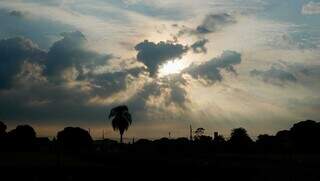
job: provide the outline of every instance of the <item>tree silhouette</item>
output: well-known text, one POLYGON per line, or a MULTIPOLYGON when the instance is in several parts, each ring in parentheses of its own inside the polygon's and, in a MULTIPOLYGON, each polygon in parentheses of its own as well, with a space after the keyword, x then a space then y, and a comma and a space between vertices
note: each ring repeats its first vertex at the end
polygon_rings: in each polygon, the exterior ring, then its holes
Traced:
POLYGON ((7 127, 4 123, 0 121, 0 136, 2 136, 6 134, 6 131, 7 127))
POLYGON ((292 139, 291 132, 288 130, 280 130, 282 131, 277 132, 275 136, 275 138, 277 149, 283 153, 289 153, 287 152, 292 151, 293 144, 292 139))
POLYGON ((91 147, 93 143, 93 141, 88 131, 78 127, 67 127, 63 130, 57 133, 57 140, 58 144, 62 146, 64 149, 71 150, 76 150, 87 149, 91 147))
POLYGON ((195 132, 195 139, 199 139, 200 137, 204 135, 205 131, 205 129, 203 128, 197 128, 197 130, 195 132))
POLYGON ((237 143, 251 143, 252 141, 248 134, 247 135, 247 131, 243 128, 235 128, 237 129, 233 129, 231 134, 230 141, 230 142, 237 143))
POLYGON ((247 150, 250 146, 253 141, 252 140, 247 133, 247 131, 243 128, 237 128, 232 130, 231 135, 229 142, 231 143, 231 146, 234 151, 247 151, 247 150))
POLYGON ((132 122, 132 118, 130 113, 128 107, 124 105, 120 106, 111 109, 109 116, 109 119, 112 119, 112 126, 114 130, 118 130, 120 134, 120 143, 123 143, 123 136, 124 132, 128 129, 132 122))
POLYGON ((258 136, 256 141, 256 145, 259 150, 259 151, 266 152, 271 152, 275 151, 276 145, 276 138, 277 137, 266 134, 262 134, 258 136))
POLYGON ((226 141, 224 137, 222 136, 224 135, 218 135, 216 136, 215 136, 213 141, 215 142, 213 143, 220 144, 224 144, 226 141))
POLYGON ((4 123, 0 121, 0 150, 4 148, 6 144, 6 135, 7 135, 6 131, 7 127, 4 123))
POLYGON ((15 129, 8 132, 8 138, 10 143, 14 148, 23 149, 29 149, 33 147, 35 143, 36 139, 36 133, 32 127, 28 125, 18 125, 15 129))
POLYGON ((290 130, 290 134, 291 138, 292 139, 297 150, 298 151, 316 151, 320 150, 320 148, 317 143, 319 142, 320 138, 320 125, 319 123, 312 120, 305 120, 307 121, 302 121, 295 124, 293 126, 290 130))

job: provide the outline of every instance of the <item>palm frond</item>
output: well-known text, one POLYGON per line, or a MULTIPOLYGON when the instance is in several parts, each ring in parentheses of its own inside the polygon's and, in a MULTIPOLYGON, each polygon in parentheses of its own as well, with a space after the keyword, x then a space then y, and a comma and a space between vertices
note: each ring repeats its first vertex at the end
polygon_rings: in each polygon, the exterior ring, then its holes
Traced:
POLYGON ((115 116, 117 116, 115 115, 123 112, 128 112, 129 110, 127 106, 123 105, 119 106, 118 106, 112 109, 111 110, 109 115, 109 119, 115 116))
POLYGON ((118 130, 122 133, 126 130, 128 129, 132 122, 132 118, 130 113, 128 107, 123 105, 124 106, 119 106, 112 109, 111 110, 109 115, 109 119, 112 119, 112 126, 115 131, 118 130))

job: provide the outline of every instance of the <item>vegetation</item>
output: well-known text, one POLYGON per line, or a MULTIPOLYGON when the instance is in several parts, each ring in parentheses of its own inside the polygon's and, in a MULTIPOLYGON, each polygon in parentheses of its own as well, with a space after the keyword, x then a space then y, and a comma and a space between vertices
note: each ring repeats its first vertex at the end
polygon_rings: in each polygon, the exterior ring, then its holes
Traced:
MULTIPOLYGON (((192 152, 202 145, 200 150, 212 153, 216 152, 233 153, 284 153, 320 153, 320 146, 318 143, 320 139, 320 123, 311 120, 307 120, 294 124, 292 128, 288 130, 282 130, 274 135, 260 134, 254 142, 244 128, 237 128, 232 130, 228 141, 222 135, 216 134, 213 139, 211 136, 205 135, 204 128, 200 128, 195 131, 194 140, 183 138, 172 139, 166 138, 162 138, 154 141, 145 139, 141 139, 132 144, 132 143, 126 145, 138 150, 141 148, 154 151, 165 150, 174 152, 176 148, 182 145, 185 149, 184 152, 192 152)), ((0 121, 0 144, 2 150, 31 150, 39 147, 39 141, 45 142, 46 145, 57 145, 53 148, 65 150, 92 150, 106 150, 101 144, 111 143, 116 147, 116 142, 108 139, 93 141, 88 131, 78 127, 68 127, 57 133, 56 139, 51 141, 42 139, 36 137, 36 133, 32 127, 28 125, 19 125, 13 130, 6 132, 6 125, 0 121)), ((123 133, 128 128, 131 123, 131 117, 126 106, 114 108, 110 113, 110 117, 114 117, 112 120, 112 125, 115 130, 119 130, 120 134, 120 143, 123 143, 123 133)))
POLYGON ((112 109, 111 110, 109 115, 109 119, 112 119, 112 126, 114 130, 118 130, 120 134, 120 143, 123 143, 123 136, 124 132, 128 129, 132 122, 131 113, 130 115, 128 107, 123 105, 124 106, 119 106, 112 109))
MULTIPOLYGON (((92 139, 89 132, 81 128, 75 127, 68 127, 58 132, 56 138, 52 140, 37 137, 33 128, 28 125, 20 125, 7 133, 5 123, 0 122, 0 168, 8 165, 25 168, 20 165, 27 165, 26 168, 55 168, 75 169, 84 168, 106 169, 115 174, 126 167, 128 172, 137 173, 133 170, 146 170, 151 169, 169 172, 177 169, 190 170, 186 172, 173 172, 180 177, 185 173, 201 173, 206 168, 210 169, 209 173, 214 173, 215 178, 227 179, 239 179, 239 175, 252 180, 275 180, 269 175, 274 175, 282 180, 292 180, 293 176, 297 180, 303 179, 308 180, 318 180, 320 175, 311 170, 318 170, 320 159, 320 123, 310 120, 302 121, 293 125, 290 129, 280 131, 274 135, 260 134, 256 140, 252 140, 244 128, 237 128, 232 130, 229 139, 225 139, 222 135, 215 133, 213 137, 206 135, 204 127, 197 129, 193 140, 184 137, 175 139, 165 138, 155 140, 141 139, 134 142, 123 144, 122 135, 131 123, 131 117, 126 107, 117 107, 111 111, 110 116, 114 122, 113 126, 120 132, 120 143, 109 139, 97 140, 92 139)), ((72 172, 73 176, 78 176, 91 172, 83 171, 72 172)), ((88 174, 88 180, 92 180, 92 174, 88 174)), ((101 171, 97 174, 105 172, 101 171)))

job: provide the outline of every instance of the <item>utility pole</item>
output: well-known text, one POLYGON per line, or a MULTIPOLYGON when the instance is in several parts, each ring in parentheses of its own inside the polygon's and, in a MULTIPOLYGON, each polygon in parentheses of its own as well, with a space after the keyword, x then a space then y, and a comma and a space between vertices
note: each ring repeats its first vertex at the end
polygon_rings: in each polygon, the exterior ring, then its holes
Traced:
POLYGON ((104 137, 104 128, 102 131, 102 140, 106 139, 104 137))

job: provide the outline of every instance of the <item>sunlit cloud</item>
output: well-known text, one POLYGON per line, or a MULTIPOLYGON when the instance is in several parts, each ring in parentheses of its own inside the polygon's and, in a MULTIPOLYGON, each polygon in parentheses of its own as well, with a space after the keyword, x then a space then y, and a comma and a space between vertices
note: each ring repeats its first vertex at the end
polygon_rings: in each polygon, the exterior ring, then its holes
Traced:
POLYGON ((320 2, 317 2, 311 1, 307 3, 308 4, 303 5, 302 10, 302 14, 309 15, 320 14, 320 2))
POLYGON ((319 119, 319 105, 313 100, 318 100, 320 67, 319 62, 320 35, 318 17, 319 2, 288 2, 291 6, 284 8, 280 1, 245 0, 203 0, 199 1, 189 0, 125 0, 117 1, 89 0, 17 1, 2 0, 0 4, 0 61, 0 97, 1 119, 11 125, 23 122, 34 124, 41 135, 49 135, 66 125, 74 124, 92 128, 98 138, 103 128, 107 130, 111 129, 105 117, 109 109, 120 104, 127 104, 132 112, 135 126, 128 132, 128 136, 160 137, 172 130, 174 136, 185 136, 189 125, 204 127, 209 131, 220 130, 224 134, 231 128, 242 126, 248 128, 249 133, 265 132, 270 133, 286 128, 293 122, 303 119, 319 119))

